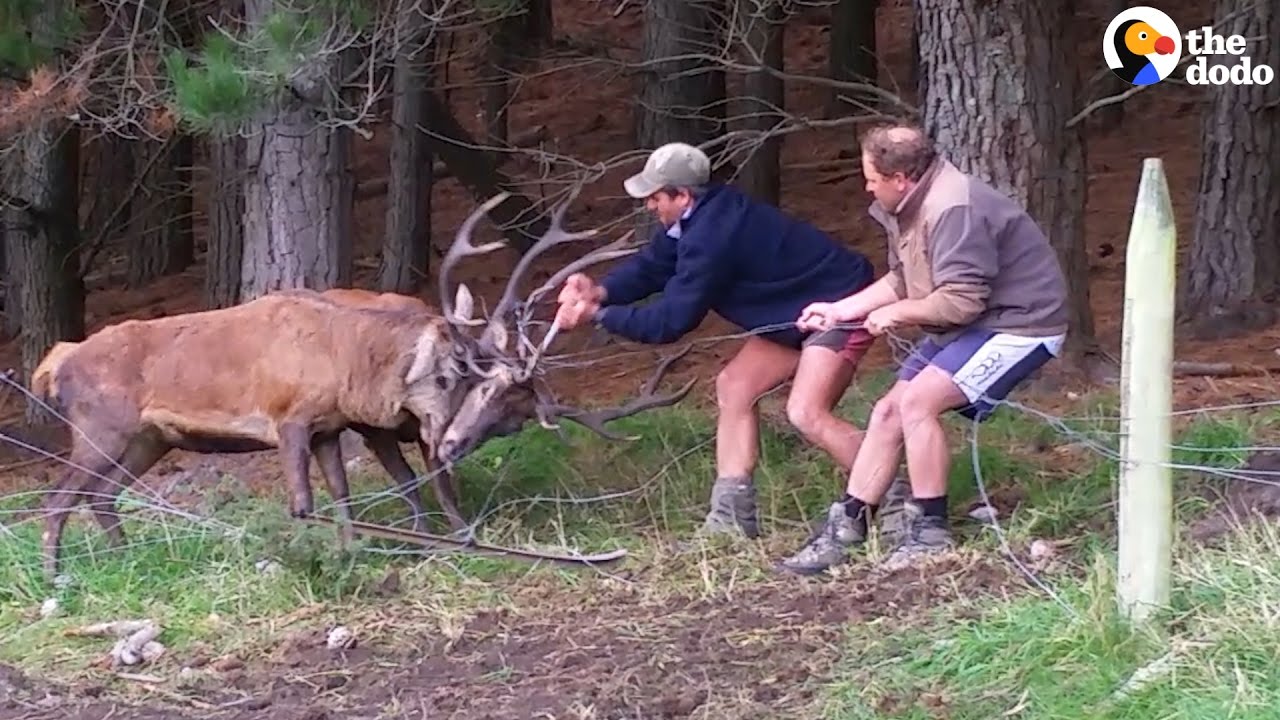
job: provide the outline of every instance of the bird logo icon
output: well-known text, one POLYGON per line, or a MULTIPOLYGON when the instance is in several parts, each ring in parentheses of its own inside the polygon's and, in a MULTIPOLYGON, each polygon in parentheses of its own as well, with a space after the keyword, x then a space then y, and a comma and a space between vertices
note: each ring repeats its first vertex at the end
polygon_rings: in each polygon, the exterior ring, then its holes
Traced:
POLYGON ((1153 8, 1141 6, 1127 9, 1112 19, 1103 36, 1103 52, 1107 64, 1116 75, 1128 83, 1139 86, 1157 83, 1166 78, 1176 67, 1181 56, 1182 38, 1177 26, 1167 14, 1153 8))

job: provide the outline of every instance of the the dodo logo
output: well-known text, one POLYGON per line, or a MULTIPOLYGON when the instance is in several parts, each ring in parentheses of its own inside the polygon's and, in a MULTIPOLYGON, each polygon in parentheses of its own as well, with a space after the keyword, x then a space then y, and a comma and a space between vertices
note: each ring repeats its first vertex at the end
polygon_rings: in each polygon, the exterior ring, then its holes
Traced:
POLYGON ((1118 77, 1133 85, 1148 85, 1156 83, 1168 77, 1178 65, 1182 49, 1182 39, 1178 27, 1166 13, 1150 7, 1136 6, 1119 13, 1109 24, 1103 36, 1103 52, 1107 64, 1118 77))

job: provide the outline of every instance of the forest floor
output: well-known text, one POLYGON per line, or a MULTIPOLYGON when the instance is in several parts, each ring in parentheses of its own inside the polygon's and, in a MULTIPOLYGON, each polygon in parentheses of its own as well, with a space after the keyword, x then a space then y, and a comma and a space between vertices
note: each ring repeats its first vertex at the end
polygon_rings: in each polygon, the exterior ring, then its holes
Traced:
MULTIPOLYGON (((1200 470, 1179 475, 1179 523, 1188 530, 1178 549, 1175 639, 1116 631, 1109 612, 1114 465, 1116 403, 1113 388, 1092 386, 1062 367, 1016 398, 1023 406, 983 427, 980 446, 958 440, 952 477, 957 523, 967 545, 938 566, 889 573, 859 562, 828 580, 799 581, 773 573, 772 564, 799 542, 838 486, 838 473, 787 426, 781 393, 765 399, 761 492, 769 532, 758 542, 728 546, 689 539, 710 483, 714 375, 739 342, 713 340, 733 330, 714 317, 694 334, 706 342, 672 370, 668 387, 697 376, 699 384, 682 408, 624 423, 644 438, 620 448, 573 432, 570 449, 538 429, 488 445, 462 468, 466 510, 487 515, 481 534, 511 544, 546 542, 596 548, 624 546, 632 553, 620 571, 527 570, 515 562, 461 557, 405 558, 380 545, 336 552, 328 535, 284 523, 279 465, 272 453, 219 457, 173 453, 132 496, 129 549, 107 554, 86 520, 74 520, 73 586, 51 591, 37 578, 35 526, 21 521, 34 493, 55 481, 62 468, 14 445, 0 448, 0 484, 8 493, 0 529, 16 538, 0 548, 0 718, 249 718, 269 712, 281 718, 746 718, 750 717, 1063 718, 1086 706, 1098 717, 1143 717, 1132 703, 1225 717, 1216 701, 1236 701, 1239 718, 1280 699, 1280 681, 1253 643, 1273 632, 1256 598, 1275 597, 1277 541, 1269 529, 1228 531, 1237 515, 1280 510, 1274 486, 1204 477, 1247 464, 1273 472, 1274 458, 1248 449, 1275 441, 1277 383, 1271 376, 1176 379, 1180 462, 1200 470), (145 616, 164 624, 167 654, 155 664, 120 675, 101 664, 110 643, 63 636, 78 624, 145 616), (1110 692, 1138 669, 1184 641, 1199 649, 1192 667, 1137 700, 1115 700, 1110 692), (982 491, 1000 514, 1001 534, 966 518, 982 491), (354 649, 326 649, 325 632, 341 623, 356 632, 354 649), (159 499, 215 520, 184 520, 154 507, 159 499), (42 620, 37 609, 50 596, 62 602, 60 613, 42 620)), ((1091 299, 1101 344, 1118 357, 1129 218, 1143 158, 1161 157, 1167 170, 1183 251, 1191 235, 1198 171, 1198 106, 1186 88, 1160 86, 1129 99, 1122 127, 1089 127, 1088 239, 1091 299)), ((560 153, 595 162, 628 151, 633 90, 607 64, 578 61, 522 83, 511 109, 511 128, 546 125, 560 153)), ((794 135, 784 146, 783 208, 817 224, 884 265, 883 236, 867 216, 853 127, 794 135)), ((123 289, 108 276, 88 299, 90 329, 129 317, 150 317, 200 309, 201 266, 143 288, 123 289)), ((664 348, 638 348, 612 341, 592 351, 591 386, 568 368, 554 381, 566 399, 598 406, 633 394, 664 348)), ((637 4, 616 18, 594 0, 556 2, 556 34, 633 58, 643 35, 637 4)), ((1177 339, 1177 359, 1276 366, 1280 329, 1272 327, 1215 340, 1177 339)), ((632 209, 619 184, 639 163, 629 163, 588 189, 570 215, 574 227, 614 221, 632 209)), ((885 1, 878 20, 885 81, 906 85, 909 5, 885 1)), ((787 69, 799 75, 825 72, 826 39, 821 12, 787 27, 787 69)), ((841 406, 844 416, 862 424, 894 357, 881 341, 841 406)), ((474 203, 453 179, 434 188, 433 242, 443 249, 474 203)), ((383 222, 384 197, 358 203, 359 284, 368 285, 383 222)), ((66 431, 22 427, 20 394, 8 392, 1 432, 56 452, 67 447, 66 431)), ((456 273, 491 307, 513 263, 464 263, 456 273)), ((355 156, 361 182, 385 176, 387 133, 380 127, 355 156)), ((371 517, 392 520, 404 515, 396 503, 373 504, 385 482, 360 475, 356 480, 371 517)), ((821 116, 822 86, 795 83, 787 91, 790 111, 821 116)), ((1096 56, 1106 14, 1086 9, 1082 58, 1096 56)), ((475 93, 456 91, 454 112, 464 120, 474 115, 475 93)), ((1182 1, 1166 9, 1185 25, 1205 11, 1182 1)), ((536 270, 541 281, 570 255, 553 252, 536 270)), ((17 366, 17 342, 0 346, 0 367, 17 366)), ((558 353, 584 350, 586 336, 557 341, 558 353)), ((531 177, 537 169, 516 160, 509 170, 531 177)))

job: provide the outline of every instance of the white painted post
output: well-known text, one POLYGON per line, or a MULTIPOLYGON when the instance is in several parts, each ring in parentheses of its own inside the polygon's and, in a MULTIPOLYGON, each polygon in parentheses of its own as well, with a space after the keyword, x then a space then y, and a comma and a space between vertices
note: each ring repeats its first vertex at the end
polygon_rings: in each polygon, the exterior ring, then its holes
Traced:
POLYGON ((1121 610, 1131 621, 1142 622, 1169 601, 1173 536, 1171 458, 1173 336, 1175 291, 1176 229, 1165 172, 1160 158, 1145 158, 1127 245, 1121 381, 1121 419, 1118 515, 1118 598, 1121 610))

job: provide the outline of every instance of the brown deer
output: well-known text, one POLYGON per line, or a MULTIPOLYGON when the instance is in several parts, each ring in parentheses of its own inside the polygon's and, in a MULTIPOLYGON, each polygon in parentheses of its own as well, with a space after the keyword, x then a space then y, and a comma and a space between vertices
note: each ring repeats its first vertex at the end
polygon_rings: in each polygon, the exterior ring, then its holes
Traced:
MULTIPOLYGON (((440 269, 441 314, 361 306, 309 290, 282 290, 233 307, 147 320, 129 320, 100 329, 81 342, 55 344, 32 374, 32 394, 49 402, 74 428, 70 468, 46 498, 43 545, 45 574, 56 574, 63 530, 72 508, 83 498, 112 543, 124 541, 114 498, 173 448, 208 454, 278 450, 290 495, 290 515, 300 518, 313 514, 314 502, 308 478, 310 458, 314 453, 341 519, 350 522, 349 490, 337 434, 350 427, 398 440, 414 429, 427 455, 438 455, 443 432, 469 389, 480 379, 507 375, 512 360, 505 355, 504 306, 497 323, 471 320, 473 301, 464 283, 459 285, 455 301, 448 293, 448 274, 460 258, 505 247, 502 241, 475 247, 469 238, 480 218, 504 199, 505 193, 487 201, 464 221, 440 269), (486 324, 480 341, 470 338, 467 327, 486 324)), ((518 414, 470 433, 455 446, 475 447, 489 437, 516 432, 528 418, 518 414)), ((595 231, 568 233, 562 227, 563 216, 576 191, 558 207, 540 247, 593 236, 595 231)), ((528 267, 527 258, 517 269, 517 277, 528 267)))
MULTIPOLYGON (((353 422, 348 428, 361 435, 365 445, 394 480, 403 498, 410 507, 414 531, 425 530, 423 519, 426 513, 418 488, 418 479, 400 451, 399 443, 418 443, 424 465, 424 471, 430 482, 435 496, 452 530, 459 531, 468 526, 458 506, 456 476, 448 469, 438 465, 434 452, 420 439, 417 419, 411 416, 403 425, 393 431, 353 422)), ((354 288, 334 288, 321 292, 322 296, 333 301, 354 306, 429 314, 434 312, 421 298, 391 292, 378 292, 354 288)))

